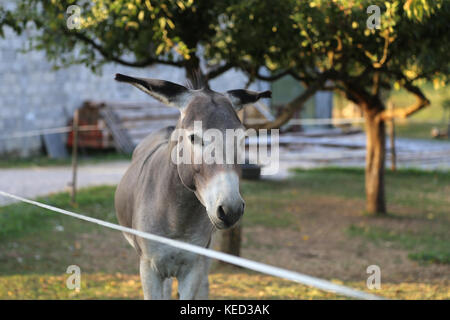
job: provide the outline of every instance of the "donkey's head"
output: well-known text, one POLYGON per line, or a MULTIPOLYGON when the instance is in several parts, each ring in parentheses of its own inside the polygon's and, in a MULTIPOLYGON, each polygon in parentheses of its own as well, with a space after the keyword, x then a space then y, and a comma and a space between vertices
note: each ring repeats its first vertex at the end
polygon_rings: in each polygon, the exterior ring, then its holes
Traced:
POLYGON ((171 148, 175 148, 178 157, 181 149, 185 160, 188 153, 188 161, 176 161, 178 174, 184 186, 194 192, 198 199, 205 207, 211 221, 217 228, 222 229, 232 227, 243 215, 245 204, 239 192, 239 173, 240 167, 237 161, 244 150, 245 130, 236 112, 246 105, 256 102, 258 99, 271 96, 270 91, 260 93, 247 90, 232 90, 225 93, 218 93, 207 88, 195 90, 168 81, 130 77, 117 73, 116 80, 130 83, 165 104, 176 107, 180 110, 181 115, 171 139, 171 148), (205 159, 206 155, 213 156, 209 159, 205 159))

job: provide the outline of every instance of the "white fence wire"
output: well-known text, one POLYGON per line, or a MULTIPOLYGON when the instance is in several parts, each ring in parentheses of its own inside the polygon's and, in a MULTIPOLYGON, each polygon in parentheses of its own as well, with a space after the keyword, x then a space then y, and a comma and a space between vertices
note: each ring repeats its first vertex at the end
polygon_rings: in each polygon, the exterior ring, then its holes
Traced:
MULTIPOLYGON (((362 124, 366 121, 362 118, 314 118, 292 119, 285 124, 289 126, 294 125, 303 125, 307 126, 322 125, 335 125, 358 124, 362 124)), ((14 134, 0 136, 0 140, 37 136, 48 134, 65 133, 70 132, 73 128, 69 125, 64 127, 48 128, 12 133, 14 134)), ((401 119, 401 123, 420 124, 430 124, 441 125, 446 123, 435 121, 428 121, 409 119, 401 119)), ((87 131, 100 129, 104 128, 94 125, 82 125, 78 127, 78 131, 87 131)), ((258 124, 265 123, 269 120, 262 119, 250 118, 245 120, 245 124, 258 124)))
MULTIPOLYGON (((19 138, 38 136, 48 134, 67 133, 73 130, 73 126, 66 126, 64 127, 46 128, 34 130, 17 132, 8 135, 4 135, 0 136, 0 140, 5 140, 19 138)), ((345 124, 360 123, 364 122, 363 118, 347 119, 331 119, 294 119, 289 121, 288 125, 314 125, 335 124, 333 125, 345 124)), ((82 125, 78 127, 78 131, 87 131, 101 129, 103 128, 95 125, 82 125)), ((249 119, 244 122, 247 124, 255 124, 267 122, 267 120, 255 119, 249 119)))
MULTIPOLYGON (((38 136, 49 134, 66 133, 67 133, 73 130, 74 129, 70 126, 65 126, 67 127, 61 127, 41 129, 21 132, 17 132, 9 135, 0 136, 0 140, 5 140, 19 138, 38 136)), ((88 131, 95 130, 99 129, 99 127, 94 125, 84 125, 78 127, 79 132, 80 131, 88 131)))
POLYGON ((357 290, 322 279, 261 263, 228 254, 205 248, 153 234, 144 232, 80 214, 28 199, 2 191, 0 191, 0 195, 43 208, 55 212, 100 225, 112 229, 124 232, 138 236, 142 238, 168 245, 180 249, 222 261, 252 270, 269 275, 285 279, 309 286, 315 287, 322 290, 357 299, 372 300, 379 300, 385 298, 357 290))

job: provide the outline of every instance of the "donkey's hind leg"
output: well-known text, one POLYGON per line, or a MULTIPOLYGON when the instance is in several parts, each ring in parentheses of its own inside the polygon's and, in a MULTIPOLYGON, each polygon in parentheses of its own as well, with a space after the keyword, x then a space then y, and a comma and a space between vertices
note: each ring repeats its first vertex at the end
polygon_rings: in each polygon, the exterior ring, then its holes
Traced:
POLYGON ((144 295, 144 300, 159 300, 163 299, 163 279, 159 273, 153 268, 150 260, 140 257, 140 274, 144 295))

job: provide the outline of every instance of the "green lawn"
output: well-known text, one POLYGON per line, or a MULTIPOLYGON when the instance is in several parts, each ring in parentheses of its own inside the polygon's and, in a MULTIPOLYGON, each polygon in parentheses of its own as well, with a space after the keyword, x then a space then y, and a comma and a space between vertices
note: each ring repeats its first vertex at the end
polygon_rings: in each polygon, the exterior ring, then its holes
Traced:
MULTIPOLYGON (((396 204, 421 208, 428 211, 431 207, 436 209, 436 213, 445 215, 448 219, 448 205, 450 205, 450 171, 425 171, 413 169, 401 169, 394 172, 387 170, 385 174, 387 191, 386 194, 388 204, 396 204)), ((347 168, 329 167, 327 168, 311 169, 307 170, 297 169, 294 170, 296 174, 294 181, 300 182, 307 185, 307 191, 316 194, 324 193, 346 198, 364 198, 364 169, 356 168, 347 168)))
MULTIPOLYGON (((68 217, 61 214, 40 208, 24 203, 18 203, 0 207, 0 240, 8 240, 29 235, 44 235, 50 230, 56 226, 62 226, 74 231, 91 227, 91 225, 68 217)), ((101 219, 116 223, 117 222, 114 211, 114 203, 113 199, 115 187, 109 186, 101 186, 82 189, 77 194, 77 199, 78 203, 75 207, 70 204, 70 196, 68 192, 58 193, 44 197, 38 197, 36 200, 53 206, 65 209, 85 213, 92 217, 101 219)))
POLYGON ((347 230, 349 235, 353 236, 364 237, 374 243, 381 245, 386 242, 393 243, 397 246, 412 252, 407 256, 411 259, 423 262, 450 264, 450 243, 447 235, 448 227, 442 227, 442 230, 431 230, 428 232, 415 233, 410 231, 402 232, 397 232, 388 228, 372 226, 363 226, 351 225, 347 230))
MULTIPOLYGON (((64 285, 68 275, 22 275, 0 276, 0 299, 112 299, 116 300, 129 299, 143 299, 139 275, 119 274, 93 273, 81 277, 81 291, 67 290, 64 285)), ((210 299, 220 300, 227 299, 249 299, 253 300, 262 299, 270 300, 287 299, 305 300, 328 299, 346 299, 341 296, 288 281, 262 275, 236 270, 224 271, 214 272, 209 276, 210 284, 210 299)), ((391 283, 383 285, 383 297, 390 299, 450 299, 449 288, 435 284, 426 284, 418 282, 416 283, 391 283)), ((357 282, 345 282, 332 280, 336 283, 349 286, 361 290, 366 290, 363 283, 357 282)), ((173 284, 173 297, 175 300, 176 283, 173 284)))
MULTIPOLYGON (((19 168, 38 167, 61 166, 66 166, 71 164, 71 157, 64 159, 56 159, 50 158, 46 156, 40 156, 29 158, 22 158, 7 156, 3 156, 0 159, 0 168, 19 168)), ((80 154, 79 157, 79 165, 88 164, 92 164, 101 163, 107 161, 111 161, 128 160, 132 157, 130 155, 113 152, 107 152, 103 153, 96 153, 88 155, 80 154)))

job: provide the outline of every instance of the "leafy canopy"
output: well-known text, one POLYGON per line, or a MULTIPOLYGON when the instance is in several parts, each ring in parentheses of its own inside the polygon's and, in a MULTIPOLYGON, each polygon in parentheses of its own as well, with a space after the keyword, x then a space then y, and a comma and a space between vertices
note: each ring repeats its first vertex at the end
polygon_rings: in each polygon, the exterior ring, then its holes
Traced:
POLYGON ((436 0, 391 1, 369 0, 358 1, 340 0, 329 1, 317 0, 312 1, 274 0, 262 1, 251 0, 247 1, 236 1, 225 9, 225 14, 221 16, 223 24, 216 27, 216 37, 208 48, 208 55, 216 59, 230 61, 246 70, 255 77, 266 78, 259 72, 261 66, 266 66, 275 74, 288 70, 294 77, 307 82, 315 81, 324 72, 330 80, 358 83, 358 85, 371 88, 374 84, 374 73, 381 75, 379 82, 383 87, 399 86, 418 80, 434 80, 435 85, 441 85, 447 82, 450 69, 450 38, 448 33, 450 17, 450 1, 436 0), (369 29, 365 23, 371 15, 366 10, 371 5, 377 5, 380 9, 380 29, 369 29))
POLYGON ((278 127, 287 121, 317 89, 339 90, 358 105, 381 112, 384 108, 379 92, 403 87, 416 96, 418 102, 410 107, 392 114, 383 113, 382 117, 408 116, 429 104, 419 87, 420 81, 432 81, 438 87, 447 83, 450 69, 450 38, 448 33, 450 17, 450 1, 432 0, 383 1, 379 0, 327 0, 302 1, 290 0, 242 1, 231 1, 224 7, 220 25, 216 26, 216 35, 206 48, 207 56, 218 61, 223 60, 246 71, 251 77, 272 81, 288 74, 301 81, 310 89, 286 106, 283 114, 274 122, 262 127, 278 127), (370 29, 366 23, 372 14, 366 11, 371 4, 380 7, 380 28, 370 29), (262 67, 267 67, 271 74, 264 73, 262 67))
POLYGON ((73 0, 18 0, 16 7, 9 10, 0 7, 0 32, 3 26, 10 26, 19 34, 31 26, 38 30, 32 38, 28 49, 46 50, 48 59, 61 66, 81 63, 95 69, 107 62, 112 61, 131 66, 143 67, 156 63, 160 63, 183 67, 188 63, 196 63, 198 45, 209 40, 215 33, 213 26, 218 22, 214 2, 206 1, 181 0, 109 0, 77 1, 73 0), (69 29, 66 22, 73 13, 66 11, 72 4, 80 7, 81 29, 69 29))
POLYGON ((37 29, 30 43, 30 49, 45 50, 49 59, 59 65, 82 63, 96 69, 106 62, 113 61, 131 66, 142 67, 159 63, 194 69, 199 67, 199 58, 203 57, 210 67, 215 66, 206 76, 212 78, 234 67, 241 68, 253 78, 274 80, 287 73, 308 85, 324 86, 327 80, 333 80, 332 89, 343 90, 350 98, 357 99, 356 95, 368 99, 379 94, 380 90, 403 86, 416 94, 418 81, 431 80, 437 86, 447 83, 450 69, 450 41, 449 37, 450 1, 440 0, 396 0, 392 1, 372 0, 314 0, 308 1, 286 0, 228 0, 222 1, 188 0, 18 0, 15 8, 8 10, 0 6, 0 32, 7 24, 19 33, 31 25, 37 29), (66 8, 74 4, 81 6, 81 29, 68 30, 66 8), (369 29, 365 23, 371 14, 366 12, 369 5, 378 5, 381 13, 379 29, 369 29), (262 67, 267 67, 272 74, 261 74, 262 67))

